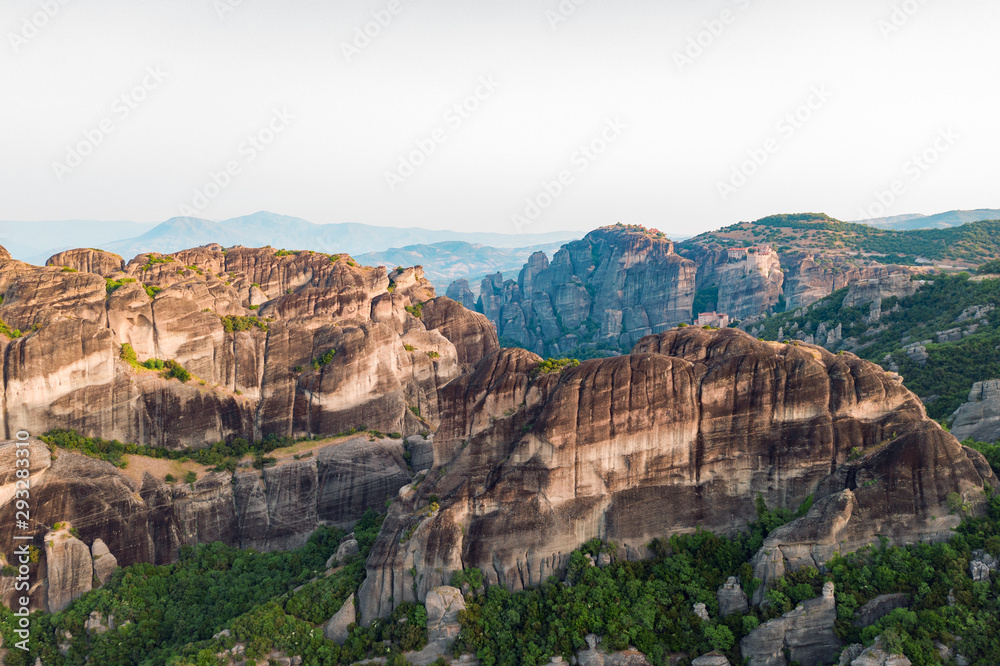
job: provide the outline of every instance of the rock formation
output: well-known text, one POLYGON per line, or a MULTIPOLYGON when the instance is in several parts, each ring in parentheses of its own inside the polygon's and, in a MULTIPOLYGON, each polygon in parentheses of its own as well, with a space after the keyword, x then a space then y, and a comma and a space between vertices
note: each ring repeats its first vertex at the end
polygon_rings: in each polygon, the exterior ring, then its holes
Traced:
POLYGON ((998 483, 982 455, 964 448, 926 416, 921 402, 893 376, 851 354, 834 355, 819 347, 762 342, 734 329, 712 331, 689 327, 642 339, 628 356, 588 361, 559 373, 539 374, 540 358, 522 349, 502 349, 442 390, 442 423, 434 438, 435 465, 419 488, 406 488, 392 507, 367 563, 368 575, 358 596, 363 622, 388 614, 396 603, 423 599, 428 591, 447 582, 452 572, 467 567, 481 567, 488 582, 514 590, 536 585, 564 567, 571 551, 595 536, 616 543, 624 557, 644 557, 649 540, 701 527, 732 535, 755 518, 754 499, 759 495, 769 507, 796 507, 812 494, 816 501, 808 514, 772 534, 758 558, 758 577, 769 580, 788 568, 821 562, 842 548, 856 548, 884 535, 897 542, 948 537, 958 518, 947 511, 946 496, 955 491, 981 511, 983 486, 998 483), (440 497, 437 512, 427 503, 429 495, 440 497))
POLYGON ((499 335, 544 355, 559 356, 575 348, 629 347, 645 335, 662 331, 678 323, 690 321, 695 288, 695 264, 675 253, 673 244, 657 232, 638 227, 619 225, 595 230, 582 239, 567 244, 554 255, 550 263, 545 254, 536 252, 523 267, 517 280, 502 281, 500 274, 483 280, 478 309, 496 324, 499 335))
POLYGON ((94 574, 100 585, 106 584, 117 567, 117 558, 113 555, 105 544, 102 539, 96 538, 91 546, 91 551, 93 562, 94 574))
POLYGON ((952 416, 951 431, 960 440, 971 438, 978 441, 995 442, 1000 440, 1000 379, 974 383, 969 395, 968 401, 959 407, 952 416))
POLYGON ((843 307, 855 307, 887 299, 892 297, 903 298, 913 295, 918 290, 918 285, 911 278, 911 273, 907 272, 895 272, 859 280, 851 284, 843 303, 843 307))
POLYGON ((468 281, 464 279, 459 279, 451 283, 446 291, 446 296, 467 308, 474 311, 476 308, 477 297, 472 291, 468 281))
POLYGON ((60 612, 73 601, 92 589, 93 569, 90 550, 83 542, 71 535, 69 525, 64 524, 60 528, 49 531, 45 536, 45 556, 48 578, 47 604, 49 612, 60 612))
POLYGON ((466 609, 465 601, 460 590, 449 586, 442 586, 429 591, 425 600, 427 615, 428 641, 435 641, 456 638, 459 632, 458 613, 466 609))
POLYGON ((910 660, 902 654, 891 654, 883 650, 882 637, 878 636, 872 646, 865 648, 859 644, 849 646, 843 650, 839 662, 839 666, 911 666, 910 660))
POLYGON ((731 666, 729 661, 721 652, 714 651, 698 657, 691 661, 691 666, 731 666))
MULTIPOLYGON (((117 567, 142 562, 166 564, 175 560, 181 545, 220 541, 228 545, 269 550, 301 547, 320 524, 350 526, 368 509, 384 510, 386 500, 411 479, 400 439, 372 439, 365 436, 323 446, 306 460, 282 462, 261 472, 255 470, 206 474, 193 483, 168 484, 145 473, 139 485, 110 463, 62 451, 54 461, 47 445, 31 440, 33 519, 38 526, 62 524, 67 526, 35 538, 46 554, 39 568, 40 579, 48 568, 48 598, 35 600, 36 607, 47 601, 49 608, 58 610, 90 588, 94 574, 103 585, 117 567), (79 538, 68 533, 70 523, 79 538)), ((0 547, 10 553, 14 546, 13 463, 0 476, 0 547)), ((15 445, 9 441, 0 443, 0 461, 13 461, 15 445)))
POLYGON ((717 596, 719 607, 719 613, 720 617, 725 617, 734 613, 747 613, 749 609, 748 599, 741 586, 738 577, 729 577, 725 584, 718 589, 717 596))
POLYGON ((739 259, 734 259, 719 269, 719 286, 717 311, 725 313, 735 320, 740 320, 769 312, 778 304, 783 292, 784 276, 778 256, 770 247, 762 247, 741 255, 739 259))
POLYGON ((349 628, 351 624, 356 624, 355 594, 351 594, 346 600, 339 611, 328 621, 323 626, 324 637, 340 645, 344 645, 350 636, 349 628))
POLYGON ((268 248, 223 248, 213 245, 167 255, 143 254, 124 265, 120 257, 93 250, 74 250, 55 255, 44 269, 15 261, 0 252, 0 318, 12 333, 0 336, 0 360, 4 367, 2 390, 7 406, 0 415, 0 426, 9 438, 19 428, 38 434, 55 427, 75 429, 86 435, 169 448, 199 447, 234 437, 329 435, 362 425, 388 432, 418 433, 437 421, 437 390, 460 373, 462 366, 498 348, 495 332, 485 318, 435 295, 419 267, 393 270, 359 267, 346 255, 277 252, 268 248), (195 376, 186 383, 138 365, 152 359, 176 362, 195 376), (425 306, 434 325, 427 325, 420 317, 425 306))
POLYGON ((855 612, 855 625, 861 628, 869 626, 898 608, 909 608, 911 600, 910 595, 906 593, 880 594, 868 602, 855 612))
POLYGON ((109 276, 124 270, 125 262, 121 256, 110 252, 91 249, 76 249, 58 253, 47 260, 46 265, 77 272, 92 273, 102 276, 109 276))
POLYGON ((836 664, 836 655, 842 644, 834 632, 834 624, 837 618, 833 583, 825 583, 822 596, 805 601, 791 611, 758 627, 740 641, 741 654, 750 666, 784 666, 788 663, 783 652, 788 649, 791 661, 803 664, 836 664))

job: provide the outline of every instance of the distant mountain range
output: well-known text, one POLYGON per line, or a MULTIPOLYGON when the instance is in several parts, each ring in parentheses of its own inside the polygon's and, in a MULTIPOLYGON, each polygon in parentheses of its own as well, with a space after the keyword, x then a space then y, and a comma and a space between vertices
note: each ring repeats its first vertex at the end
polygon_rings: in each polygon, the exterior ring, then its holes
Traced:
POLYGON ((1000 219, 1000 209, 978 209, 974 210, 957 210, 931 215, 912 214, 856 221, 860 223, 883 229, 899 231, 949 228, 963 225, 971 222, 1000 219))
POLYGON ((117 253, 127 259, 144 252, 168 253, 213 242, 224 245, 271 246, 290 250, 305 249, 334 253, 341 252, 357 255, 412 245, 426 245, 448 241, 462 241, 470 244, 506 248, 528 247, 565 242, 579 237, 581 233, 569 231, 540 234, 507 234, 387 227, 349 223, 320 225, 298 218, 266 212, 259 213, 218 222, 204 219, 177 217, 156 225, 130 222, 65 221, 51 222, 0 222, 0 241, 15 258, 38 264, 57 252, 78 247, 93 247, 117 253))

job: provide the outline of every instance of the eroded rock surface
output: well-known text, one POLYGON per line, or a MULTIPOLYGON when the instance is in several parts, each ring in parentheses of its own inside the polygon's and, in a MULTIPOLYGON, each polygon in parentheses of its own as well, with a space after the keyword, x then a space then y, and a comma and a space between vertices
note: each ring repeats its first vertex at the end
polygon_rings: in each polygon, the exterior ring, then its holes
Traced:
POLYGON ((485 318, 445 299, 434 300, 434 292, 419 267, 394 269, 358 267, 349 256, 212 245, 165 255, 147 252, 124 264, 121 257, 96 250, 71 250, 52 257, 47 267, 29 266, 0 252, 0 319, 20 337, 0 337, 0 359, 5 369, 1 388, 6 404, 0 423, 9 438, 19 428, 38 434, 57 427, 75 429, 86 435, 169 448, 199 447, 235 437, 329 435, 362 425, 388 432, 417 433, 438 422, 437 392, 465 366, 498 348, 495 332, 485 318), (152 359, 177 362, 195 376, 187 384, 136 364, 152 359), (418 316, 423 303, 428 303, 428 324, 418 316), (421 419, 413 417, 410 407, 419 408, 421 419))
POLYGON ((833 583, 825 583, 822 596, 805 601, 791 611, 758 627, 740 641, 740 647, 743 658, 749 660, 749 666, 783 666, 788 663, 784 655, 785 650, 789 651, 791 661, 803 664, 836 664, 836 655, 842 644, 832 629, 837 618, 833 583))
POLYGON ((90 550, 85 544, 70 533, 70 525, 49 531, 45 536, 45 553, 48 576, 47 604, 49 612, 58 612, 64 609, 73 601, 92 589, 93 569, 90 550))
POLYGON ((757 577, 769 580, 789 568, 820 563, 836 552, 873 542, 880 533, 897 542, 946 538, 958 520, 947 511, 946 496, 955 491, 981 511, 983 485, 998 485, 983 456, 964 448, 926 416, 921 402, 893 376, 849 354, 834 355, 819 347, 765 343, 733 329, 713 331, 688 327, 645 338, 629 356, 588 361, 573 369, 538 375, 539 357, 520 349, 502 349, 442 390, 443 421, 434 439, 435 465, 424 482, 394 503, 368 561, 368 576, 358 596, 363 622, 388 614, 396 603, 419 600, 463 567, 481 567, 488 581, 514 590, 536 585, 563 569, 572 550, 593 537, 616 542, 623 557, 648 557, 645 545, 653 538, 702 527, 731 535, 755 518, 754 499, 759 493, 769 507, 797 507, 811 494, 816 499, 810 513, 773 533, 759 556, 757 577), (428 512, 428 496, 438 496, 441 510, 428 512))
POLYGON ((499 334, 546 356, 557 356, 581 345, 596 348, 598 344, 629 347, 643 337, 691 319, 696 277, 695 263, 676 254, 672 242, 656 232, 638 227, 619 225, 595 230, 581 240, 568 243, 549 260, 544 253, 534 253, 515 280, 502 281, 500 274, 484 279, 478 307, 496 326, 499 334))
POLYGON ((970 392, 967 402, 960 406, 952 416, 951 432, 959 439, 964 440, 970 438, 980 441, 993 442, 1000 440, 1000 380, 990 380, 975 383, 970 392))

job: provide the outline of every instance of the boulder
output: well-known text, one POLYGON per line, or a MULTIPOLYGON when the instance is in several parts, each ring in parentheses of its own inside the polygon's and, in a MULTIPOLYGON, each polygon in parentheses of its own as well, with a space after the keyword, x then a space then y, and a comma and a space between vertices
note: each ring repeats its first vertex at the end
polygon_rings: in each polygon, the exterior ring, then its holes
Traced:
POLYGON ((454 639, 459 633, 458 613, 466 608, 464 598, 460 590, 450 586, 443 586, 432 589, 426 596, 425 603, 427 614, 428 640, 433 641, 444 639, 454 639))
POLYGON ((347 538, 339 546, 334 556, 336 562, 343 562, 359 553, 359 545, 357 540, 353 538, 347 538))
POLYGON ((99 538, 95 539, 91 547, 91 551, 93 562, 94 573, 100 585, 102 586, 107 583, 118 564, 117 560, 102 540, 99 538))
POLYGON ((858 644, 849 646, 842 652, 839 662, 839 666, 912 666, 910 660, 903 655, 895 654, 890 654, 883 649, 881 636, 878 636, 872 646, 865 648, 858 644))
POLYGON ((729 660, 721 653, 717 651, 714 651, 698 657, 691 661, 691 666, 731 666, 729 660))
POLYGON ((323 626, 324 637, 340 645, 344 645, 350 635, 349 626, 356 623, 355 597, 352 593, 344 603, 339 611, 328 621, 323 626))
POLYGON ((857 627, 862 628, 869 626, 896 609, 910 607, 911 596, 906 593, 896 593, 879 595, 871 600, 856 611, 854 622, 857 627))
POLYGON ((747 613, 749 609, 748 599, 741 586, 738 577, 729 577, 726 582, 719 589, 717 593, 720 617, 725 617, 734 613, 747 613))
POLYGON ((983 550, 977 550, 972 553, 972 558, 970 562, 970 574, 973 580, 977 582, 989 582, 991 573, 1000 569, 1000 560, 995 556, 987 553, 983 550))

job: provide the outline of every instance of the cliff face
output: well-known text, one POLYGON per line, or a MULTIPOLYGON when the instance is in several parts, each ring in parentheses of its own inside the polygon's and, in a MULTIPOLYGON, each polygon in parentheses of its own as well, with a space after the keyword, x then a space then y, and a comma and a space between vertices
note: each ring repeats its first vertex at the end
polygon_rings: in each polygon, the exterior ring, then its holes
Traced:
POLYGON ((483 280, 479 309, 496 324, 499 335, 546 355, 559 355, 577 347, 596 348, 602 344, 613 347, 630 346, 643 336, 664 330, 677 323, 690 320, 695 288, 695 266, 692 262, 676 254, 672 243, 654 231, 621 225, 603 228, 590 233, 584 239, 567 244, 555 254, 550 263, 543 253, 535 253, 521 271, 517 281, 502 282, 499 274, 483 280))
POLYGON ((717 310, 730 315, 735 321, 769 312, 778 303, 783 292, 784 276, 777 254, 769 250, 747 254, 738 260, 730 262, 718 269, 719 277, 719 286, 717 310))
MULTIPOLYGON (((34 580, 49 580, 31 595, 35 606, 59 610, 90 588, 94 572, 108 574, 102 567, 147 562, 165 564, 175 560, 179 546, 220 541, 228 545, 268 550, 300 548, 310 535, 320 524, 350 526, 368 509, 383 510, 386 500, 412 479, 401 440, 358 437, 318 448, 309 459, 284 461, 262 471, 243 469, 235 473, 206 473, 194 483, 167 484, 146 472, 139 484, 108 463, 64 451, 54 457, 44 443, 31 441, 32 521, 37 528, 36 545, 45 552, 34 580), (46 531, 58 523, 65 523, 60 530, 46 531), (69 535, 68 526, 72 526, 77 537, 69 535), (99 571, 98 561, 108 558, 99 571)), ((14 468, 15 444, 0 441, 0 461, 10 462, 11 473, 0 476, 0 548, 11 553, 14 546, 14 468)))
POLYGON ((680 252, 695 262, 697 269, 697 289, 702 290, 718 290, 716 310, 738 320, 745 320, 777 311, 783 305, 786 311, 810 305, 839 289, 861 282, 889 279, 898 274, 903 281, 913 272, 909 267, 879 264, 870 259, 862 259, 842 254, 823 255, 815 252, 797 251, 775 252, 770 245, 752 246, 752 252, 725 247, 717 244, 685 243, 680 252))
POLYGON ((489 581, 515 589, 537 584, 562 567, 573 548, 594 537, 616 542, 627 556, 643 556, 651 538, 702 528, 732 534, 755 518, 754 499, 759 493, 770 507, 797 507, 811 493, 817 500, 810 515, 787 526, 788 538, 769 547, 790 546, 771 560, 787 561, 809 521, 825 521, 854 548, 883 534, 899 541, 946 536, 957 521, 944 504, 953 491, 981 503, 983 484, 998 484, 981 456, 964 448, 927 418, 919 400, 890 375, 852 355, 834 355, 818 347, 764 343, 734 329, 711 331, 687 327, 640 340, 629 356, 589 361, 563 372, 534 376, 540 358, 524 350, 506 349, 481 361, 472 372, 449 384, 442 393, 443 421, 435 439, 435 466, 417 489, 402 489, 368 561, 368 575, 359 596, 364 622, 386 615, 396 603, 419 599, 462 567, 481 567, 489 581), (854 511, 837 513, 838 499, 850 493, 854 511), (440 508, 432 513, 426 497, 440 497, 440 508))
POLYGON ((272 249, 203 247, 168 255, 142 254, 123 267, 119 256, 92 250, 74 250, 54 256, 43 269, 0 256, 0 318, 14 333, 0 336, 0 362, 3 366, 1 427, 8 437, 21 428, 37 435, 53 427, 72 428, 88 435, 171 448, 196 447, 236 436, 258 439, 271 433, 284 436, 329 435, 362 425, 388 432, 414 433, 427 428, 407 409, 414 406, 431 423, 437 422, 437 390, 460 373, 462 366, 498 348, 495 332, 484 317, 435 296, 420 267, 394 270, 359 267, 346 255, 276 253, 272 249), (122 357, 124 344, 131 345, 138 363, 151 359, 176 361, 195 376, 188 383, 163 378, 162 372, 140 368, 122 357), (429 325, 420 318, 422 303, 434 321, 429 325), (330 362, 314 363, 333 350, 330 362))

